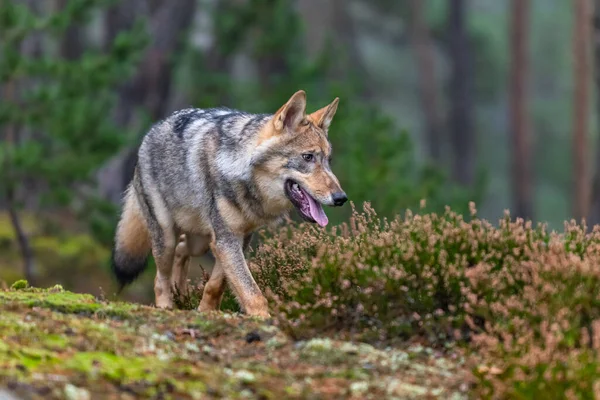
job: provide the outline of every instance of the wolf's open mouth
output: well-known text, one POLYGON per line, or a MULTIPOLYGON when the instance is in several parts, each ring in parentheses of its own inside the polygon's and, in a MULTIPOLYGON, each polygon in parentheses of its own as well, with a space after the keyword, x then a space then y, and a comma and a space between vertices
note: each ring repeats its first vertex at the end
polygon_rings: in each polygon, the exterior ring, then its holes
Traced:
POLYGON ((296 208, 303 219, 309 222, 315 222, 322 226, 326 226, 328 222, 328 219, 320 203, 319 203, 305 190, 297 183, 291 180, 287 180, 285 186, 285 191, 287 196, 296 208))

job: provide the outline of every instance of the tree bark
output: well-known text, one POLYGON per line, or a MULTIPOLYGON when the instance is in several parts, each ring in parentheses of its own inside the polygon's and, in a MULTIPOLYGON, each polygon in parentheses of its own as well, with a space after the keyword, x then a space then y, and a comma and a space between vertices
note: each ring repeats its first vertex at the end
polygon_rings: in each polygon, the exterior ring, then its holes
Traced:
POLYGON ((590 50, 592 17, 590 0, 573 0, 574 12, 573 29, 574 85, 573 110, 573 144, 572 148, 574 183, 573 216, 577 219, 587 218, 590 198, 590 185, 587 148, 588 144, 590 94, 588 89, 591 77, 590 50))
POLYGON ((531 161, 532 156, 531 147, 531 125, 529 117, 528 100, 529 59, 528 52, 529 32, 528 34, 531 6, 530 0, 512 0, 511 5, 510 38, 510 45, 511 51, 509 107, 510 117, 510 124, 512 140, 512 173, 514 212, 515 216, 529 219, 533 218, 533 189, 531 161))
MULTIPOLYGON (((34 256, 27 236, 23 229, 19 215, 17 210, 16 193, 15 187, 17 178, 14 173, 11 163, 12 150, 18 145, 18 132, 16 126, 9 122, 6 126, 5 142, 8 148, 7 163, 3 168, 6 168, 8 179, 4 182, 6 197, 6 203, 8 212, 22 257, 23 267, 23 273, 25 277, 31 285, 35 285, 34 276, 34 256)), ((15 102, 17 90, 15 81, 9 81, 5 87, 5 100, 9 102, 15 102)))
POLYGON ((35 285, 35 279, 34 256, 30 244, 29 239, 23 229, 19 215, 12 194, 9 194, 7 200, 7 208, 21 254, 23 263, 23 273, 30 285, 35 285))
MULTIPOLYGON (((164 117, 170 97, 173 71, 172 58, 180 50, 184 34, 192 23, 196 8, 197 0, 185 0, 158 2, 143 0, 132 0, 115 5, 107 12, 105 20, 107 47, 121 30, 130 28, 140 14, 148 14, 148 21, 151 43, 143 57, 136 74, 119 92, 119 104, 116 111, 116 122, 123 127, 131 124, 136 109, 143 107, 148 113, 150 118, 155 121, 164 117)), ((132 178, 137 159, 137 149, 128 149, 116 159, 111 160, 99 173, 99 182, 102 194, 116 203, 120 202, 123 191, 132 178)))
MULTIPOLYGON (((591 202, 590 209, 589 226, 593 226, 600 223, 600 138, 598 138, 596 144, 595 166, 594 177, 592 184, 591 202)), ((594 55, 594 70, 596 95, 600 100, 600 0, 595 0, 594 2, 593 21, 594 33, 593 37, 594 55)), ((596 101, 596 106, 595 115, 598 126, 600 129, 600 101, 596 101)))
POLYGON ((360 53, 357 43, 356 25, 348 11, 349 3, 347 0, 331 0, 333 17, 332 26, 336 33, 336 40, 340 42, 340 47, 346 50, 347 64, 339 63, 335 67, 336 76, 351 79, 355 75, 361 78, 361 81, 366 83, 361 85, 360 90, 361 97, 366 100, 370 100, 375 98, 369 76, 369 72, 365 65, 362 55, 360 53), (349 71, 354 74, 348 74, 349 71))
MULTIPOLYGON (((62 57, 68 60, 74 60, 80 57, 83 52, 83 36, 84 32, 80 24, 73 20, 64 33, 59 45, 59 51, 62 57)), ((64 10, 68 3, 68 0, 56 0, 56 11, 60 11, 64 10)))
POLYGON ((438 104, 435 74, 435 56, 433 51, 434 47, 424 19, 423 11, 427 4, 425 0, 410 0, 411 14, 411 40, 416 60, 420 84, 420 89, 422 108, 426 121, 426 144, 430 158, 437 163, 441 163, 441 150, 442 146, 441 137, 441 122, 438 104))
POLYGON ((469 186, 473 184, 475 172, 475 159, 476 139, 474 134, 472 116, 473 105, 472 82, 473 74, 470 45, 466 28, 466 16, 467 0, 450 0, 448 19, 448 26, 449 46, 451 69, 450 88, 450 133, 453 151, 453 175, 455 180, 464 185, 469 186))

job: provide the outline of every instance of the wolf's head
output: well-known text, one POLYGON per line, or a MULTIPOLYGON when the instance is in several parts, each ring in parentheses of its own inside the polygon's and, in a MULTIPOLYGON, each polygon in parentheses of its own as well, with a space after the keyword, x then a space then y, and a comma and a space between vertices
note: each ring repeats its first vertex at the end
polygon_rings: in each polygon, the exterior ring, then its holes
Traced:
POLYGON ((321 205, 341 206, 348 200, 330 166, 332 149, 328 137, 328 128, 336 112, 339 101, 338 97, 329 105, 311 114, 306 115, 306 95, 304 91, 298 91, 277 111, 261 132, 258 145, 263 156, 257 173, 262 176, 261 189, 268 194, 269 199, 290 202, 297 209, 303 219, 324 226, 329 222, 321 205))

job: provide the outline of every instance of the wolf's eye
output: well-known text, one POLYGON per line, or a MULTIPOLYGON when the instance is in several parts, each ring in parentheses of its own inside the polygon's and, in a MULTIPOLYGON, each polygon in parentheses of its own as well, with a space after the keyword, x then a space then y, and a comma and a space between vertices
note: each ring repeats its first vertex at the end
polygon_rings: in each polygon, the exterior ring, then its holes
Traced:
POLYGON ((308 162, 309 162, 313 161, 314 157, 313 154, 307 153, 306 154, 302 154, 303 159, 308 162))

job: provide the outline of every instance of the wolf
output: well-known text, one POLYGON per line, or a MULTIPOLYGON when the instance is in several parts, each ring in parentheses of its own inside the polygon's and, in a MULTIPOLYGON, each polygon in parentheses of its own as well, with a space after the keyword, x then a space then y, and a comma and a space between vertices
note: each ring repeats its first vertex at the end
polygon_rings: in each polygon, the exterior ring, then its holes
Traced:
POLYGON ((142 140, 133 178, 125 192, 122 211, 117 227, 112 255, 112 270, 122 288, 133 281, 145 269, 149 253, 153 255, 157 270, 154 282, 155 306, 162 308, 173 308, 173 288, 185 286, 187 271, 184 265, 189 256, 202 256, 210 250, 215 260, 210 277, 204 288, 199 311, 219 310, 226 283, 230 286, 244 312, 251 316, 269 317, 267 302, 249 270, 244 254, 254 232, 263 226, 281 221, 294 207, 304 220, 326 227, 328 219, 321 205, 342 206, 348 198, 330 167, 332 148, 327 133, 340 101, 337 96, 329 105, 306 115, 306 92, 299 90, 273 114, 253 114, 226 108, 199 109, 191 108, 178 111, 153 125, 142 140))

